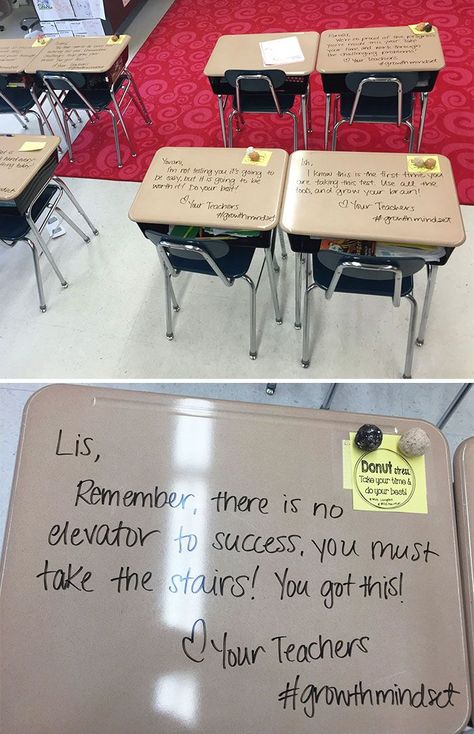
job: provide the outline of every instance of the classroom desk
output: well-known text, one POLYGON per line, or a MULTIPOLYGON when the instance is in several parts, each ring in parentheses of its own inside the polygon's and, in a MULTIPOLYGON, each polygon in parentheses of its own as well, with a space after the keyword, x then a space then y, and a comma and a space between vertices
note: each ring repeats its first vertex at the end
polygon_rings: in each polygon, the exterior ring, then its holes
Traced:
POLYGON ((40 56, 32 58, 25 68, 25 73, 34 74, 38 71, 63 72, 79 72, 88 75, 106 76, 113 83, 118 77, 125 66, 128 58, 128 47, 131 37, 127 35, 122 35, 119 42, 111 43, 111 36, 89 37, 71 37, 51 39, 44 48, 40 56))
POLYGON ((215 228, 230 228, 265 232, 275 229, 278 223, 288 158, 288 154, 284 150, 270 149, 271 155, 266 166, 243 162, 247 149, 224 148, 164 147, 156 152, 129 212, 129 217, 143 229, 151 225, 171 224, 215 228))
POLYGON ((25 71, 26 67, 30 65, 34 59, 40 55, 45 49, 45 47, 34 45, 36 43, 31 39, 0 39, 0 74, 21 76, 25 71))
POLYGON ((474 438, 468 438, 456 450, 454 458, 454 482, 456 513, 458 531, 464 599, 464 603, 471 676, 471 701, 472 707, 471 718, 474 711, 474 438))
MULTIPOLYGON (((451 480, 451 463, 445 439, 433 425, 409 419, 184 398, 73 385, 48 387, 33 395, 25 409, 6 533, 1 585, 0 729, 11 734, 131 734, 197 734, 350 732, 354 734, 459 734, 470 710, 467 658, 451 480), (343 471, 343 442, 365 422, 376 423, 385 434, 394 435, 421 424, 432 441, 408 498, 395 493, 384 510, 362 500, 361 476, 375 480, 380 474, 343 471), (426 473, 426 500, 422 479, 426 473)), ((414 465, 391 452, 391 467, 405 466, 408 478, 414 479, 414 465)), ((390 490, 403 487, 389 467, 390 490)))
POLYGON ((325 30, 321 35, 316 67, 322 78, 323 89, 326 95, 325 118, 325 150, 327 147, 332 96, 347 90, 344 81, 345 75, 351 72, 419 72, 419 81, 414 91, 420 94, 421 112, 417 149, 420 149, 424 126, 429 93, 433 88, 438 73, 445 65, 438 29, 434 25, 432 32, 425 34, 416 34, 407 26, 396 27, 366 28, 325 30))
POLYGON ((227 70, 232 69, 253 70, 278 68, 285 72, 288 77, 286 86, 280 90, 299 95, 301 99, 304 141, 304 147, 307 148, 307 134, 311 129, 310 76, 315 69, 320 35, 316 32, 300 32, 290 33, 279 33, 249 34, 224 35, 219 38, 204 70, 204 74, 208 77, 213 92, 217 95, 220 121, 224 145, 226 145, 226 128, 224 116, 224 110, 228 95, 232 95, 235 90, 226 83, 224 76, 227 70), (300 63, 284 64, 272 66, 264 66, 259 43, 297 35, 304 57, 304 61, 300 63))
POLYGON ((52 176, 58 161, 58 149, 61 138, 54 136, 22 135, 0 135, 0 211, 10 208, 14 208, 23 214, 39 192, 52 176), (26 143, 44 144, 40 150, 32 151, 20 151, 26 143))
POLYGON ((45 49, 45 47, 36 45, 34 40, 30 39, 0 39, 0 75, 8 77, 8 82, 23 86, 29 90, 33 98, 44 123, 52 135, 53 132, 47 116, 44 111, 41 104, 41 94, 38 96, 34 83, 34 77, 25 74, 26 67, 33 63, 34 60, 39 58, 45 49))
MULTIPOLYGON (((445 156, 437 155, 440 173, 418 173, 408 169, 408 161, 421 156, 393 153, 378 153, 326 151, 299 151, 291 154, 279 226, 290 235, 301 235, 297 252, 314 252, 317 247, 309 238, 352 238, 397 243, 437 245, 453 248, 462 244, 466 239, 450 162, 445 156)), ((441 262, 427 264, 428 283, 425 296, 417 344, 422 346, 436 279, 437 269, 441 262)), ((299 295, 301 271, 297 263, 296 272, 296 326, 300 324, 299 295)), ((310 263, 306 257, 307 271, 310 263)))

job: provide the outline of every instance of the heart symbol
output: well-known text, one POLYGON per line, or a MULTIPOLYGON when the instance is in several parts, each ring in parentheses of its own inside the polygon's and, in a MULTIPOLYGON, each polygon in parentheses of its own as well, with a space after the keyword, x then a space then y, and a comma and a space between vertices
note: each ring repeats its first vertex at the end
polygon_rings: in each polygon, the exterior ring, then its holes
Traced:
POLYGON ((193 624, 190 636, 184 636, 182 639, 182 646, 184 654, 191 660, 194 662, 199 663, 203 662, 204 657, 196 657, 190 652, 194 652, 194 654, 203 655, 206 646, 207 638, 206 624, 204 619, 198 619, 193 624))

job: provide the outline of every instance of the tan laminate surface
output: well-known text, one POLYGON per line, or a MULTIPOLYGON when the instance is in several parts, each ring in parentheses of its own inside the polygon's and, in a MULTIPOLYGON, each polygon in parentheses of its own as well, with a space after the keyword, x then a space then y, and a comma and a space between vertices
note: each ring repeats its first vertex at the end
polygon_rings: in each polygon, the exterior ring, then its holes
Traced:
POLYGON ((433 26, 433 30, 430 34, 417 35, 407 26, 398 27, 343 29, 326 30, 321 35, 316 67, 321 74, 331 74, 365 71, 369 72, 390 71, 438 71, 446 65, 437 27, 433 26))
POLYGON ((123 35, 121 43, 108 44, 110 36, 90 37, 71 37, 52 39, 47 45, 38 59, 34 58, 27 66, 25 70, 29 74, 37 71, 97 73, 104 73, 110 70, 128 46, 130 39, 130 35, 123 35))
POLYGON ((462 577, 463 585, 467 635, 471 675, 471 703, 474 702, 474 438, 468 438, 456 450, 454 460, 454 480, 456 513, 458 528, 462 577))
MULTIPOLYGON (((286 232, 322 237, 345 237, 394 242, 457 246, 464 242, 465 234, 450 163, 446 157, 439 155, 440 173, 413 173, 408 171, 407 154, 389 153, 298 151, 290 156, 280 223, 286 232)), ((429 158, 429 154, 420 157, 429 158)))
POLYGON ((319 34, 315 32, 299 32, 291 33, 282 33, 247 34, 225 35, 219 38, 204 70, 204 74, 209 77, 218 76, 223 76, 228 69, 245 69, 252 70, 278 68, 283 70, 290 76, 307 76, 315 70, 319 41, 319 34), (273 66, 264 66, 259 43, 261 42, 291 37, 297 36, 304 56, 304 61, 285 65, 281 64, 273 66))
POLYGON ((277 225, 283 192, 288 155, 285 151, 271 148, 271 156, 266 167, 242 162, 247 149, 231 148, 176 148, 170 147, 157 150, 129 212, 129 217, 134 221, 145 223, 168 223, 223 228, 233 228, 264 231, 272 229, 277 225))
POLYGON ((8 201, 17 198, 59 146, 61 138, 54 136, 22 135, 0 135, 0 201, 8 201), (25 142, 45 142, 45 146, 41 150, 28 152, 19 150, 25 142))
POLYGON ((355 734, 459 734, 468 717, 469 693, 449 451, 442 434, 432 425, 410 419, 183 398, 84 386, 51 386, 33 396, 25 410, 7 526, 1 588, 0 730, 11 734, 197 734, 349 732, 355 734), (353 510, 352 491, 343 488, 342 441, 365 422, 375 423, 392 435, 421 424, 432 441, 425 458, 428 514, 353 510), (351 691, 360 684, 364 690, 416 690, 413 706, 406 697, 400 706, 391 699, 335 702, 335 690, 351 691), (383 558, 369 550, 377 539, 388 545, 383 558), (310 660, 295 659, 312 641, 310 660), (360 584, 369 576, 373 589, 366 596, 360 584), (227 492, 228 506, 217 503, 218 492, 227 492), (391 578, 395 594, 380 592, 391 578), (228 533, 230 548, 221 549, 228 533), (316 702, 311 685, 321 693, 316 702), (142 502, 139 492, 152 493, 142 502))
POLYGON ((5 74, 22 74, 35 58, 36 60, 46 47, 42 47, 34 46, 34 39, 0 39, 0 73, 5 74))

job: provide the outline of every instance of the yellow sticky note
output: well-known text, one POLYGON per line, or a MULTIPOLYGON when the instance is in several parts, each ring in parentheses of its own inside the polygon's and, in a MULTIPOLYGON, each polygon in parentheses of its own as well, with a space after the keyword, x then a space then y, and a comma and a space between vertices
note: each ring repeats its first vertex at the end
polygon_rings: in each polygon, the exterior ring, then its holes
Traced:
POLYGON ((51 39, 52 38, 46 37, 39 37, 33 42, 32 47, 43 47, 49 43, 51 39))
POLYGON ((47 142, 37 141, 25 141, 19 149, 19 151, 24 152, 30 152, 42 150, 45 146, 47 142))
POLYGON ((349 439, 345 439, 342 441, 343 463, 343 488, 347 490, 352 490, 353 486, 352 478, 351 447, 351 443, 349 439))
POLYGON ((421 173, 440 173, 441 169, 439 159, 437 155, 407 155, 407 168, 408 172, 421 173), (430 168, 425 166, 426 161, 435 161, 435 165, 430 168), (419 164, 423 161, 423 165, 419 164))
POLYGON ((247 153, 242 160, 242 164, 248 165, 263 166, 267 166, 273 152, 266 150, 258 150, 259 156, 259 161, 254 161, 250 159, 247 153))
POLYGON ((419 24, 412 24, 414 25, 409 25, 409 27, 414 34, 419 35, 432 35, 435 33, 435 29, 433 26, 430 31, 427 31, 419 30, 415 27, 419 24))
POLYGON ((111 36, 107 41, 107 45, 115 45, 120 44, 124 41, 125 37, 124 35, 119 35, 121 36, 111 36))
POLYGON ((351 467, 354 510, 428 514, 427 502, 425 456, 407 458, 397 451, 399 435, 384 435, 381 446, 374 451, 368 452, 358 449, 354 442, 355 433, 350 433, 351 453, 351 467))

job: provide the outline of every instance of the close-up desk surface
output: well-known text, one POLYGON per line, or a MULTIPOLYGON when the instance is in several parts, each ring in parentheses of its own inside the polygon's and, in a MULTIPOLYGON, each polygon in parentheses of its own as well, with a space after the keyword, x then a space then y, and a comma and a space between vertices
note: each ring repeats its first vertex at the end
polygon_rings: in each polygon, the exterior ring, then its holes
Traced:
POLYGON ((26 66, 25 72, 34 74, 37 70, 59 72, 107 73, 127 48, 131 39, 129 35, 122 35, 119 42, 109 43, 111 36, 89 37, 69 37, 50 40, 42 50, 41 55, 33 58, 26 66))
POLYGON ((474 438, 468 438, 456 450, 454 461, 454 480, 456 511, 458 526, 461 566, 465 606, 466 624, 471 674, 471 702, 474 702, 474 438))
POLYGON ((283 230, 289 233, 319 237, 355 238, 390 242, 413 243, 454 247, 464 243, 465 234, 450 162, 446 157, 439 155, 410 155, 394 153, 341 152, 324 151, 298 151, 290 155, 280 223, 283 230), (425 170, 418 172, 409 161, 420 158, 437 158, 439 173, 425 170))
POLYGON ((57 149, 60 143, 60 138, 55 136, 23 135, 0 135, 0 201, 10 201, 16 199, 57 149), (22 146, 29 143, 44 145, 41 149, 32 151, 21 151, 22 146))
POLYGON ((433 30, 429 33, 415 34, 408 25, 397 27, 337 29, 322 31, 316 67, 321 74, 332 74, 356 72, 411 71, 439 71, 445 64, 443 52, 437 28, 433 26, 433 30))
POLYGON ((83 734, 96 731, 102 734, 233 734, 237 731, 275 734, 349 731, 353 734, 459 734, 467 720, 470 704, 449 453, 443 435, 432 425, 415 420, 174 397, 82 386, 51 386, 31 397, 24 413, 2 562, 0 633, 1 730, 13 734, 83 734), (374 454, 351 457, 353 473, 343 461, 343 441, 367 421, 375 422, 389 438, 421 423, 432 443, 419 465, 386 448, 376 454, 384 462, 378 469, 374 454))
POLYGON ((263 165, 251 162, 243 162, 246 155, 246 149, 234 148, 211 148, 170 147, 157 150, 128 214, 132 220, 141 223, 167 223, 220 228, 233 228, 266 231, 274 228, 278 223, 288 158, 286 151, 275 149, 265 149, 270 155, 263 165))
POLYGON ((32 62, 36 58, 44 51, 45 47, 38 46, 33 39, 0 39, 0 73, 5 74, 22 74, 25 70, 32 62))
POLYGON ((284 71, 290 76, 307 76, 315 70, 320 35, 316 32, 296 32, 290 33, 238 34, 221 36, 215 46, 204 70, 204 74, 209 77, 219 77, 224 75, 228 69, 245 69, 252 70, 278 68, 284 71), (304 57, 304 61, 288 64, 278 64, 273 67, 264 65, 259 43, 269 41, 287 38, 297 36, 304 57))

